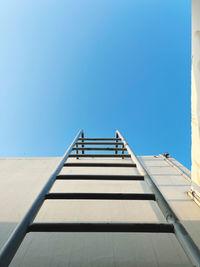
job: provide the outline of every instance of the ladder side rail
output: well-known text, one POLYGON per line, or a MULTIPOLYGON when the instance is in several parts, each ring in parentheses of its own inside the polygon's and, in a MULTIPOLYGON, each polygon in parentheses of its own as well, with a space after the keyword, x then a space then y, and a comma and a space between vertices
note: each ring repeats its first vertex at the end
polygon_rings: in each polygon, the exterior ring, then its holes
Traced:
POLYGON ((178 240, 186 254, 191 261, 194 265, 195 266, 199 266, 200 260, 200 251, 199 249, 190 236, 173 211, 155 183, 153 179, 144 166, 131 149, 119 131, 117 129, 117 132, 128 152, 131 156, 131 158, 136 165, 141 175, 143 175, 145 180, 148 184, 155 195, 158 205, 164 215, 166 219, 169 223, 173 224, 174 228, 174 232, 178 240))
POLYGON ((48 193, 55 181, 57 176, 60 172, 64 164, 76 143, 80 135, 82 134, 83 130, 80 130, 74 140, 70 146, 67 150, 59 164, 56 169, 50 177, 47 182, 44 186, 27 212, 24 217, 21 221, 16 227, 9 238, 0 251, 0 266, 2 267, 6 267, 9 265, 23 240, 27 232, 29 226, 32 222, 36 216, 42 204, 45 199, 45 195, 48 193))

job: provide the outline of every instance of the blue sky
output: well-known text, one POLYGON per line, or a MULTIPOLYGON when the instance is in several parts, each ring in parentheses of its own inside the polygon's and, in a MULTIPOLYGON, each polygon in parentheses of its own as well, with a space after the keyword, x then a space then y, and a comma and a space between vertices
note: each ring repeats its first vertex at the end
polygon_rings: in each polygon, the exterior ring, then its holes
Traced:
POLYGON ((190 36, 190 0, 94 0, 24 1, 7 1, 0 2, 0 123, 1 127, 0 136, 0 157, 15 156, 59 156, 63 154, 80 128, 84 129, 86 137, 113 137, 116 129, 120 130, 134 151, 138 155, 149 155, 163 153, 167 151, 190 169, 190 148, 191 144, 190 121, 190 49, 191 45, 190 36))

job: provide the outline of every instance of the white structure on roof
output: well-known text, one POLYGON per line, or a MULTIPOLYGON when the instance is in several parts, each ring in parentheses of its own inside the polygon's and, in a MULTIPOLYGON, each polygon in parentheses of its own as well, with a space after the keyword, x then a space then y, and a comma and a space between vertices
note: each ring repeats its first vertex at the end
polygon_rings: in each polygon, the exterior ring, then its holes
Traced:
MULTIPOLYGON (((187 178, 191 173, 172 157, 154 156, 135 157, 123 138, 118 140, 114 139, 114 147, 111 141, 100 141, 106 147, 112 147, 111 156, 106 153, 104 157, 95 155, 87 155, 87 149, 94 147, 90 144, 94 141, 96 149, 103 145, 97 145, 97 141, 84 139, 85 144, 82 148, 83 139, 79 139, 73 148, 76 152, 82 150, 77 154, 70 154, 60 172, 56 174, 57 178, 35 218, 30 224, 29 230, 9 266, 29 266, 33 267, 56 266, 174 266, 198 266, 200 242, 199 228, 200 224, 200 209, 187 194, 190 187, 190 182, 187 178), (68 231, 67 226, 71 229, 74 223, 77 231, 68 231), (113 150, 117 148, 117 154, 113 150), (108 146, 107 142, 112 144, 108 146)), ((0 203, 1 207, 0 220, 0 249, 8 247, 8 240, 31 206, 33 202, 49 180, 49 178, 60 162, 61 158, 1 158, 0 163, 0 203)), ((0 266, 7 266, 4 257, 0 257, 0 266)), ((10 258, 10 249, 6 254, 10 258)), ((11 248, 15 247, 15 242, 11 248)))
POLYGON ((196 192, 200 197, 200 139, 200 0, 192 0, 192 120, 192 158, 192 177, 193 185, 192 187, 196 192))

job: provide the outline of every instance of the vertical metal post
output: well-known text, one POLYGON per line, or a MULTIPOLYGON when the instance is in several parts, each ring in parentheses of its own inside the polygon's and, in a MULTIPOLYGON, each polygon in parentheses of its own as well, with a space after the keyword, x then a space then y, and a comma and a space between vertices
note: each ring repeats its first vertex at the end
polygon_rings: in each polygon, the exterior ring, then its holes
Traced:
POLYGON ((68 149, 64 155, 58 166, 51 176, 50 177, 45 185, 27 212, 24 217, 21 221, 17 226, 5 244, 0 251, 0 266, 2 267, 6 267, 9 265, 23 240, 27 232, 27 230, 29 226, 33 221, 37 214, 45 199, 45 195, 48 193, 55 181, 57 176, 60 172, 63 166, 72 150, 83 131, 81 129, 68 149))
MULTIPOLYGON (((85 139, 84 138, 84 133, 82 131, 81 138, 85 139)), ((82 144, 82 148, 84 148, 84 144, 82 144)), ((84 150, 82 150, 82 154, 84 154, 84 150)), ((81 141, 84 143, 84 140, 81 141)))
MULTIPOLYGON (((79 158, 78 156, 79 152, 77 149, 76 152, 77 156, 76 159, 80 159, 79 158)), ((78 148, 78 144, 76 142, 76 148, 78 148)))
MULTIPOLYGON (((116 138, 116 143, 115 148, 118 148, 118 143, 117 145, 118 141, 116 138)), ((119 151, 115 150, 115 154, 118 154, 118 152, 119 151)), ((115 137, 118 138, 118 134, 116 133, 115 137)))
MULTIPOLYGON (((124 144, 123 143, 122 148, 123 149, 125 148, 124 144)), ((123 156, 124 154, 124 150, 123 151, 122 149, 122 154, 123 156)), ((125 158, 122 156, 122 160, 123 159, 125 158)))

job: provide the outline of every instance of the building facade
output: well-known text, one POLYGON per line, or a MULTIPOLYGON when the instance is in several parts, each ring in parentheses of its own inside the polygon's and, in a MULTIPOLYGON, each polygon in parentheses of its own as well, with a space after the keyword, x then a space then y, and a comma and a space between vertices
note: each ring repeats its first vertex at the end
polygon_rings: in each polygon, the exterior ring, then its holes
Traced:
POLYGON ((0 158, 0 203, 1 207, 0 222, 0 248, 8 247, 7 252, 0 258, 1 266, 8 266, 5 262, 5 255, 12 258, 10 252, 16 244, 16 240, 13 236, 17 226, 29 212, 31 206, 41 193, 59 165, 62 161, 62 166, 52 184, 34 219, 30 223, 19 247, 14 254, 9 266, 117 266, 198 266, 200 242, 199 228, 200 224, 200 213, 199 207, 187 194, 191 187, 190 172, 168 154, 162 155, 136 157, 121 135, 110 140, 95 140, 79 137, 67 153, 67 158, 0 158), (94 146, 97 151, 92 155, 94 146), (10 241, 13 242, 9 248, 10 241), (102 152, 103 147, 106 152, 102 152))

